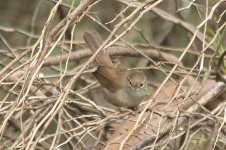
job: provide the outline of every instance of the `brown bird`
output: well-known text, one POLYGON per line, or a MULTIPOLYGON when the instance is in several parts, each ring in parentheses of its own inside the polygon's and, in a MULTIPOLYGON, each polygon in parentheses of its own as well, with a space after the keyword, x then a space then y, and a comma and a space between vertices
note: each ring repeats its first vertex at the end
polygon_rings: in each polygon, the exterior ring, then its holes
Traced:
MULTIPOLYGON (((135 107, 139 105, 147 94, 147 81, 146 77, 142 71, 121 69, 114 67, 114 66, 108 54, 104 52, 100 52, 96 57, 96 61, 99 65, 97 69, 93 74, 99 82, 100 83, 103 90, 104 94, 105 97, 108 102, 119 107, 135 107)), ((99 34, 95 31, 86 31, 84 34, 84 39, 87 44, 92 52, 93 53, 97 52, 96 51, 101 45, 103 43, 101 38, 99 34)))

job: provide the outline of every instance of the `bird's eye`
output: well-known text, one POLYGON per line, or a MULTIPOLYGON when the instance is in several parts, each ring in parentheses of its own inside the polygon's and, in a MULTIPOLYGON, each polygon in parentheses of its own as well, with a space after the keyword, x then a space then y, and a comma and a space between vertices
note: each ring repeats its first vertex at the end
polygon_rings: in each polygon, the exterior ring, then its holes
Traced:
POLYGON ((143 87, 145 85, 142 83, 141 82, 140 87, 143 87))

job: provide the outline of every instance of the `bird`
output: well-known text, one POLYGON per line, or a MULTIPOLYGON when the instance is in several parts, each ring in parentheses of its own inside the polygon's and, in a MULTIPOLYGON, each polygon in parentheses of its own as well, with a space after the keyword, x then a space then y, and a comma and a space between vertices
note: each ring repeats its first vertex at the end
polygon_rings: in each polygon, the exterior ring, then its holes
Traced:
MULTIPOLYGON (((98 65, 97 69, 92 73, 94 76, 99 82, 103 91, 103 94, 106 100, 110 103, 118 107, 122 107, 131 108, 137 107, 144 99, 147 95, 147 79, 143 71, 137 70, 131 70, 119 68, 115 67, 111 60, 109 56, 106 52, 101 51, 96 57, 95 59, 98 65)), ((102 45, 103 41, 99 34, 94 30, 89 30, 91 31, 85 31, 83 35, 83 37, 86 43, 93 54, 97 51, 98 48, 102 45)))

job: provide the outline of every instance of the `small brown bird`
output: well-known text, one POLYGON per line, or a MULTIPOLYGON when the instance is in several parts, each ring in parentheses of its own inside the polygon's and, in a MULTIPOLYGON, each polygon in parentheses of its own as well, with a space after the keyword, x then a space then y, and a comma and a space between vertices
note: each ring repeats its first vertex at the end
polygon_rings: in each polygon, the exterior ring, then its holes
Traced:
MULTIPOLYGON (((114 66, 108 54, 104 53, 105 52, 101 52, 97 55, 96 60, 99 65, 97 69, 93 74, 99 82, 100 83, 103 90, 104 94, 105 97, 108 102, 119 107, 135 107, 139 105, 147 94, 147 81, 146 77, 142 71, 121 69, 114 67, 114 66)), ((102 40, 99 34, 95 31, 86 31, 84 34, 84 39, 87 44, 92 52, 93 53, 95 53, 97 49, 101 46, 102 42, 102 40)))

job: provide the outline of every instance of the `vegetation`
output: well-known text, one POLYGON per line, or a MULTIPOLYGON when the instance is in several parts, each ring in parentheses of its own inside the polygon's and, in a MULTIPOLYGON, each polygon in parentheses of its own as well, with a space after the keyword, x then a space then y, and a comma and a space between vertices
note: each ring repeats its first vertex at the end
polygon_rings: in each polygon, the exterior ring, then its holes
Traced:
POLYGON ((226 4, 225 0, 139 0, 135 1, 125 0, 113 0, 109 1, 99 0, 22 0, 18 1, 0 1, 0 109, 0 149, 57 149, 61 150, 80 149, 191 149, 214 149, 225 150, 226 125, 225 107, 226 102, 225 87, 225 63, 224 59, 226 43, 226 4), (106 101, 99 84, 92 74, 97 66, 95 59, 98 53, 92 54, 83 38, 83 33, 88 30, 94 30, 98 32, 104 41, 97 51, 109 54, 116 68, 143 70, 148 80, 148 96, 135 111, 127 108, 119 108, 106 101))

